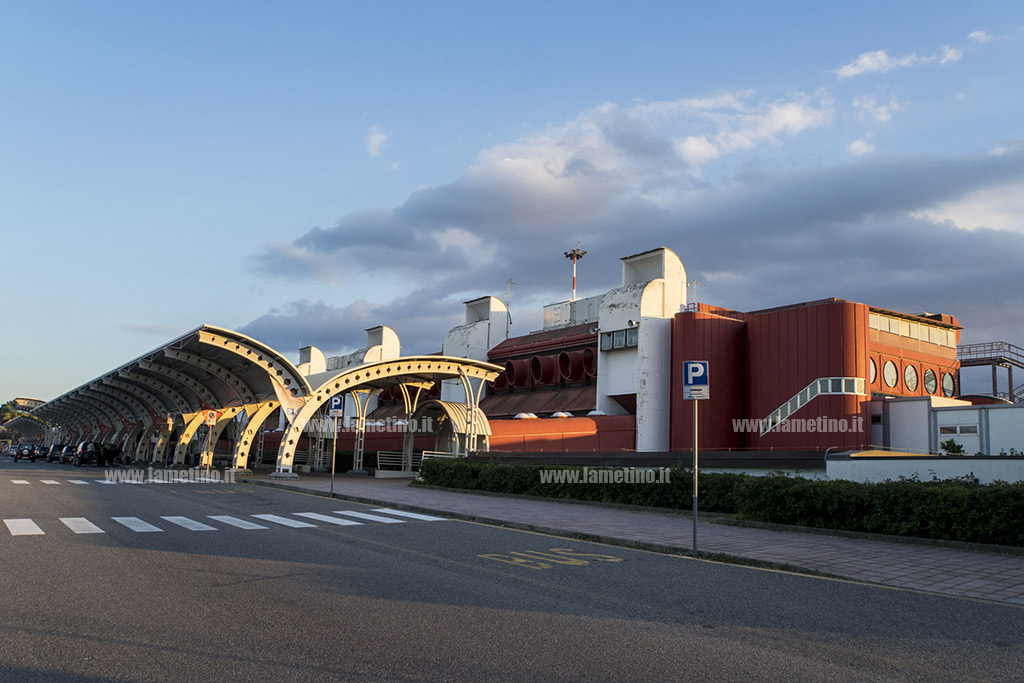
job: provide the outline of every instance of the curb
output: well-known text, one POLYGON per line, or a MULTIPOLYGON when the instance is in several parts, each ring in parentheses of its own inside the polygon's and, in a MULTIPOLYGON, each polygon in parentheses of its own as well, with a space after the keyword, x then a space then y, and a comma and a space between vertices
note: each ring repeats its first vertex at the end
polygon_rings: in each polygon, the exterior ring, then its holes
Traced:
MULTIPOLYGON (((700 520, 709 523, 779 532, 798 533, 906 545, 915 545, 1017 556, 1024 556, 1024 547, 1011 546, 905 536, 897 536, 867 532, 811 527, 737 519, 726 513, 699 511, 700 520)), ((690 510, 602 502, 451 488, 416 483, 414 488, 462 494, 590 506, 689 519, 693 516, 690 510)), ((389 506, 414 511, 431 512, 465 520, 518 528, 561 536, 568 536, 575 533, 548 527, 533 527, 496 519, 417 507, 410 505, 396 505, 386 501, 336 493, 334 497, 355 502, 389 506)), ((302 487, 260 480, 236 479, 251 484, 285 488, 330 497, 329 493, 302 487)), ((645 549, 674 554, 692 555, 688 548, 651 543, 645 549)), ((626 539, 595 538, 589 539, 621 546, 626 539)), ((816 571, 800 567, 799 571, 816 571)))
MULTIPOLYGON (((852 579, 824 573, 812 568, 784 563, 778 563, 719 552, 698 552, 695 559, 689 548, 583 532, 571 531, 554 527, 512 521, 489 517, 432 508, 347 494, 334 493, 269 481, 240 479, 236 481, 246 484, 293 491, 317 496, 426 514, 441 515, 452 519, 576 540, 592 542, 662 554, 747 567, 775 570, 827 578, 852 579)), ((564 502, 576 502, 538 497, 529 497, 536 500, 564 502)), ((450 490, 439 487, 429 487, 438 490, 450 490)), ((621 506, 633 508, 638 506, 621 506)), ((504 496, 508 494, 493 494, 504 496)))
MULTIPOLYGON (((812 527, 739 519, 727 513, 699 511, 699 521, 723 525, 772 531, 839 537, 878 542, 936 547, 1019 556, 1024 556, 1024 547, 1001 545, 906 536, 900 536, 858 531, 812 527)), ((547 497, 442 487, 425 484, 415 484, 416 488, 448 492, 516 499, 585 505, 651 514, 692 518, 690 509, 678 509, 560 498, 547 497)))

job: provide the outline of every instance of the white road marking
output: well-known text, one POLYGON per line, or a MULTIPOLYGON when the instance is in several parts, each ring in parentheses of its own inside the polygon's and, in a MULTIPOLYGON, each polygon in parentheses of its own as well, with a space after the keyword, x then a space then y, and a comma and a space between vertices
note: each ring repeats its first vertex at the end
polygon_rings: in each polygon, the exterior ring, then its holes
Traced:
POLYGON ((176 525, 180 526, 191 531, 216 531, 216 528, 183 516, 162 516, 161 518, 176 525))
POLYGON ((272 514, 257 514, 252 516, 256 518, 294 528, 302 528, 315 527, 316 525, 287 518, 272 514))
POLYGON ((293 513, 299 516, 342 526, 355 525, 362 525, 362 523, 350 520, 341 519, 322 514, 305 512, 307 513, 293 513))
POLYGON ((163 530, 136 517, 112 517, 113 520, 127 527, 133 531, 140 532, 162 532, 163 530))
POLYGON ((334 511, 335 513, 372 521, 384 523, 404 523, 404 520, 401 520, 374 515, 366 513, 350 511, 334 511))
POLYGON ((267 529, 269 527, 233 517, 225 515, 211 515, 210 518, 215 520, 238 528, 247 530, 262 529, 267 529))
POLYGON ((68 528, 76 534, 85 534, 104 533, 106 532, 85 518, 60 518, 60 521, 65 524, 68 528))
POLYGON ((87 485, 89 482, 82 480, 69 480, 69 483, 80 485, 87 485))
POLYGON ((15 536, 30 535, 43 535, 46 533, 31 519, 4 519, 3 522, 7 527, 11 535, 15 536))
POLYGON ((12 480, 10 481, 14 484, 21 484, 25 485, 29 484, 29 481, 25 480, 12 480))
POLYGON ((98 479, 94 482, 101 484, 116 484, 120 482, 114 481, 110 481, 103 479, 98 479))
POLYGON ((404 517, 424 521, 448 521, 444 518, 394 509, 385 508, 380 509, 375 509, 374 512, 386 513, 392 515, 404 517))
POLYGON ((43 484, 54 485, 59 485, 60 483, 59 481, 53 480, 41 480, 42 485, 43 484))

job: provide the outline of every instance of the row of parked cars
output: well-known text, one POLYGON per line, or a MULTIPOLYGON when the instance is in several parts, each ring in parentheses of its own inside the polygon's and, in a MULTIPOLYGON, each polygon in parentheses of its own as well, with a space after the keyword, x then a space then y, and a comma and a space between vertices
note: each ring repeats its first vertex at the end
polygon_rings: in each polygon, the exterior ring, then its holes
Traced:
POLYGON ((97 442, 83 442, 77 445, 53 445, 48 448, 31 444, 15 444, 7 449, 7 453, 13 457, 15 461, 26 460, 33 462, 39 459, 44 459, 49 462, 69 463, 75 466, 84 466, 88 465, 105 466, 116 463, 121 451, 114 446, 97 442))

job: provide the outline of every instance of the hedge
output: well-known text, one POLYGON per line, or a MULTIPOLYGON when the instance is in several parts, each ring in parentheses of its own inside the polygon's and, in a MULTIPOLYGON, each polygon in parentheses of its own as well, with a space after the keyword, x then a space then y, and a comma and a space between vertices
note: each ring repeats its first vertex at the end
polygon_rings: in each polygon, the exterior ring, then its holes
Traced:
MULTIPOLYGON (((739 519, 831 529, 1014 546, 1024 546, 1024 482, 981 485, 973 478, 939 481, 907 479, 871 484, 842 481, 819 481, 777 473, 766 476, 723 473, 703 473, 699 475, 699 510, 726 513, 739 519)), ((689 469, 669 468, 669 483, 543 483, 540 471, 581 472, 581 468, 526 464, 489 464, 457 459, 430 459, 423 462, 419 472, 422 483, 435 486, 492 492, 690 510, 692 502, 692 474, 689 469)))

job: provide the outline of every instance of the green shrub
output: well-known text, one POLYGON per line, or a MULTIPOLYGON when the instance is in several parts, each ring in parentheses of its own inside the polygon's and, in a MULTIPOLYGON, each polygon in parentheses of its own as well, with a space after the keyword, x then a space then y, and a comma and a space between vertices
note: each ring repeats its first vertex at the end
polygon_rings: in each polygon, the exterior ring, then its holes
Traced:
MULTIPOLYGON (((894 535, 1020 546, 1024 545, 1024 482, 981 485, 974 476, 945 481, 908 479, 871 484, 842 481, 818 481, 776 473, 760 477, 743 474, 709 473, 700 475, 698 504, 701 511, 726 513, 754 521, 894 535)), ((580 468, 525 464, 486 464, 457 459, 430 459, 423 462, 419 473, 426 484, 442 487, 688 510, 692 503, 692 471, 680 468, 669 469, 669 484, 542 482, 541 471, 580 471, 580 468)))

